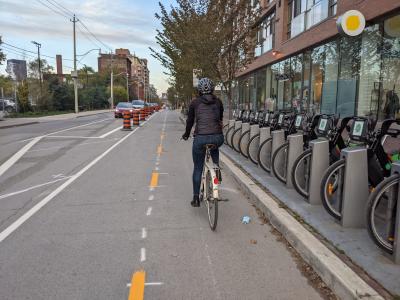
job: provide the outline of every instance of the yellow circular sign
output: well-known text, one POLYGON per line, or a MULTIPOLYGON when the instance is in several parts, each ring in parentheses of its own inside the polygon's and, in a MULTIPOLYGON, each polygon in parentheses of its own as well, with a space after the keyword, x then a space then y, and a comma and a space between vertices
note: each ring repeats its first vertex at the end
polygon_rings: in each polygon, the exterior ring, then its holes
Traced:
POLYGON ((351 10, 346 12, 338 18, 337 22, 337 26, 340 33, 345 34, 349 36, 356 36, 362 33, 365 28, 366 21, 364 15, 360 12, 356 10, 351 10))

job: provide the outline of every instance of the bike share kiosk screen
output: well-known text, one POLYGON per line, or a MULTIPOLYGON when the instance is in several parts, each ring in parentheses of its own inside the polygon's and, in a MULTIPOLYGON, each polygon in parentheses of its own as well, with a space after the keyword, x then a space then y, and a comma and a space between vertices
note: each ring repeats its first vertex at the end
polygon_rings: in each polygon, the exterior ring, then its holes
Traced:
POLYGON ((368 128, 368 120, 364 119, 361 119, 355 118, 350 131, 350 136, 351 140, 357 141, 360 142, 365 142, 366 138, 367 138, 368 128))
POLYGON ((331 119, 330 119, 326 116, 322 116, 319 120, 319 122, 317 126, 317 132, 319 135, 326 136, 328 132, 331 128, 330 129, 331 125, 330 123, 331 119))
POLYGON ((303 117, 302 115, 298 115, 297 117, 296 115, 295 125, 296 129, 299 129, 300 128, 302 123, 303 117))
POLYGON ((284 118, 284 114, 280 114, 278 120, 278 125, 282 125, 282 123, 284 118))

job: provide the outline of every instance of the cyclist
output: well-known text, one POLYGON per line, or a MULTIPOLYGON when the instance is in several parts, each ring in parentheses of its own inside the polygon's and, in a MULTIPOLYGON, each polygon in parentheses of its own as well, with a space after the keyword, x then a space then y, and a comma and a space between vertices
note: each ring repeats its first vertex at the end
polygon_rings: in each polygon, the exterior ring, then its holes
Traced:
MULTIPOLYGON (((193 183, 193 199, 191 203, 192 207, 200 207, 199 197, 201 180, 205 157, 205 144, 213 144, 217 146, 217 148, 211 150, 212 161, 217 165, 219 164, 219 152, 218 148, 223 144, 224 140, 222 128, 223 112, 223 105, 221 100, 213 94, 214 90, 214 84, 209 78, 201 78, 198 83, 198 96, 190 103, 186 124, 186 130, 181 139, 188 140, 192 128, 195 122, 194 139, 192 149, 192 155, 194 166, 192 179, 193 183)), ((221 179, 220 173, 218 174, 219 180, 221 179)))

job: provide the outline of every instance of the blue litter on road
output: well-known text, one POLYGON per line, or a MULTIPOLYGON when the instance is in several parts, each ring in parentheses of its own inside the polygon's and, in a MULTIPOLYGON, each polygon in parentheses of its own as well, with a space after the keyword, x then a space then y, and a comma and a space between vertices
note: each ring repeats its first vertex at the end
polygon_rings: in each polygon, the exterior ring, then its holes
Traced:
POLYGON ((243 216, 242 220, 242 224, 249 224, 251 219, 250 218, 249 216, 243 216))

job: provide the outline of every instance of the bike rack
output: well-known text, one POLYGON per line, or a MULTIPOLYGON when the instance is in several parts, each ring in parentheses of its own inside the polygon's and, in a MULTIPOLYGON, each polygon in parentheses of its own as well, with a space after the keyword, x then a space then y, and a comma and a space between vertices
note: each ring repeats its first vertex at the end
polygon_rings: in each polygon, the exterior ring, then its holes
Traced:
MULTIPOLYGON (((391 255, 388 254, 391 258, 396 264, 400 264, 400 213, 400 183, 398 187, 397 204, 395 232, 393 250, 393 254, 391 255)), ((393 163, 391 173, 392 175, 396 173, 400 174, 400 162, 395 162, 397 163, 393 163)), ((392 207, 393 203, 389 203, 388 207, 392 207)))
MULTIPOLYGON (((233 130, 230 130, 226 137, 227 144, 231 147, 233 146, 231 144, 230 146, 231 135, 232 137, 233 130)), ((235 126, 235 120, 233 119, 231 120, 229 120, 228 127, 228 131, 231 128, 235 126)))
POLYGON ((321 195, 320 193, 321 179, 323 176, 325 171, 329 166, 329 141, 324 139, 318 139, 316 140, 310 141, 310 146, 312 150, 310 174, 308 203, 315 205, 321 205, 321 195))
MULTIPOLYGON (((241 152, 247 154, 248 157, 248 154, 246 153, 247 149, 247 145, 249 141, 249 134, 247 134, 247 135, 243 137, 242 142, 239 146, 238 148, 240 148, 241 152), (243 144, 243 148, 242 146, 243 144)), ((242 123, 242 126, 241 135, 245 133, 245 132, 250 130, 250 123, 242 123)))
POLYGON ((293 167, 294 162, 296 159, 304 150, 303 148, 304 142, 303 134, 293 134, 288 136, 288 140, 289 144, 288 149, 288 153, 286 171, 287 176, 286 177, 286 184, 288 188, 292 188, 293 186, 290 174, 293 167))
MULTIPOLYGON (((260 134, 260 128, 258 124, 255 124, 250 126, 250 133, 249 140, 258 134, 260 134)), ((257 154, 257 152, 260 144, 258 143, 259 144, 254 146, 256 147, 249 148, 249 152, 251 152, 255 157, 257 154)), ((250 153, 246 153, 249 155, 250 155, 250 153)), ((260 142, 260 139, 259 140, 260 142)))
MULTIPOLYGON (((237 133, 235 136, 235 139, 231 142, 233 142, 232 147, 234 149, 239 149, 239 145, 238 143, 240 139, 241 134, 241 130, 238 135, 237 133)), ((235 122, 234 131, 235 131, 242 128, 242 121, 237 121, 235 122)))
MULTIPOLYGON (((284 130, 276 130, 272 132, 272 141, 271 154, 271 158, 278 147, 285 143, 285 134, 284 130)), ((277 161, 278 165, 282 165, 283 163, 282 159, 280 159, 277 161)), ((271 172, 271 175, 273 175, 273 172, 271 172)))
POLYGON ((369 197, 368 178, 368 167, 367 149, 364 147, 354 147, 341 150, 341 158, 345 160, 345 164, 344 179, 341 215, 342 215, 341 224, 344 227, 361 228, 365 227, 365 216, 364 212, 368 197, 369 197))
POLYGON ((271 132, 270 127, 263 127, 261 128, 260 129, 260 145, 266 140, 271 137, 271 132))

